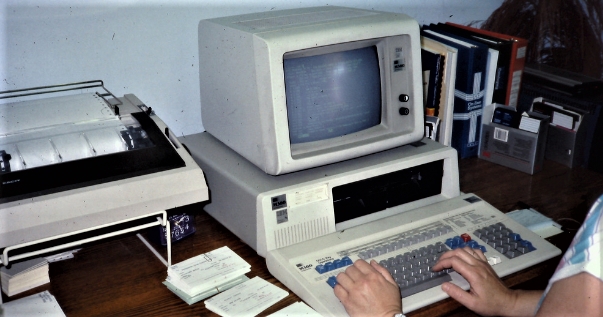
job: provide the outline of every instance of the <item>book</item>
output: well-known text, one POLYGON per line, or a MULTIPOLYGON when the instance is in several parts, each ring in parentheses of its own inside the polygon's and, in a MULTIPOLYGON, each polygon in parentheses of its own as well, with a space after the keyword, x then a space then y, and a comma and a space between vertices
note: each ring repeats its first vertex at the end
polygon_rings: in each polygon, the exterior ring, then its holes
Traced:
POLYGON ((422 29, 420 34, 450 46, 457 48, 458 52, 457 59, 457 66, 455 82, 454 104, 454 108, 451 145, 458 151, 460 158, 464 158, 477 156, 478 152, 479 138, 481 127, 481 122, 482 110, 484 102, 485 76, 487 61, 488 47, 478 42, 462 39, 459 37, 445 35, 435 31, 427 29, 422 29))
POLYGON ((484 102, 487 105, 493 103, 507 105, 509 98, 507 93, 507 89, 509 74, 509 69, 511 62, 511 54, 513 47, 513 41, 509 40, 503 40, 492 36, 476 33, 469 30, 463 29, 445 23, 429 24, 430 29, 447 34, 454 34, 461 37, 487 45, 492 51, 489 52, 488 73, 486 77, 488 81, 486 88, 486 96, 484 102), (490 83, 493 79, 494 83, 490 83))
POLYGON ((519 95, 523 72, 525 66, 528 41, 525 39, 518 37, 491 31, 479 29, 450 22, 446 22, 446 24, 475 32, 479 34, 486 35, 498 38, 502 40, 511 40, 513 44, 512 46, 511 61, 509 69, 509 74, 507 88, 508 102, 503 103, 516 108, 519 95))
POLYGON ((435 114, 437 115, 439 108, 443 74, 444 56, 436 52, 433 52, 427 49, 421 48, 421 57, 423 77, 424 99, 424 107, 427 109, 434 109, 435 114))
POLYGON ((439 109, 438 110, 437 116, 440 120, 438 131, 438 142, 447 146, 451 146, 452 130, 454 103, 454 87, 456 76, 457 58, 458 50, 453 47, 442 43, 427 37, 421 36, 421 47, 432 52, 436 52, 443 56, 443 70, 440 93, 439 109))
POLYGON ((425 115, 425 137, 429 138, 437 142, 439 142, 438 137, 438 130, 440 123, 439 117, 435 116, 425 115))
POLYGON ((496 38, 483 35, 477 35, 466 30, 442 23, 436 24, 429 24, 428 29, 450 36, 457 36, 464 40, 469 40, 478 42, 488 46, 488 53, 487 66, 485 74, 486 78, 486 83, 484 95, 484 105, 488 105, 493 103, 502 104, 506 104, 507 95, 507 75, 509 67, 512 45, 511 41, 504 42, 496 38), (502 51, 502 58, 499 57, 502 51))
POLYGON ((486 83, 484 101, 484 105, 488 105, 494 103, 494 93, 496 89, 496 83, 497 65, 499 58, 499 51, 496 50, 489 47, 488 52, 487 64, 486 75, 486 83))
POLYGON ((49 269, 48 261, 43 258, 37 258, 11 264, 10 269, 4 266, 0 268, 0 278, 2 281, 2 291, 9 296, 12 296, 36 287, 50 282, 48 271, 49 269))

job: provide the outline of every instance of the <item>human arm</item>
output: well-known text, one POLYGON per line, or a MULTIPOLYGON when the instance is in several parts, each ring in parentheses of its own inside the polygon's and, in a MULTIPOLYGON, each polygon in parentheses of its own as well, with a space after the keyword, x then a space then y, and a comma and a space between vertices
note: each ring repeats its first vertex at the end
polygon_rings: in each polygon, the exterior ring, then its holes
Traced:
POLYGON ((433 271, 439 271, 445 268, 452 268, 466 279, 470 285, 468 292, 449 282, 442 283, 442 290, 463 305, 479 314, 487 316, 533 316, 539 300, 542 295, 543 291, 510 290, 500 279, 488 263, 486 258, 481 251, 469 248, 461 248, 444 253, 433 267, 433 271))
POLYGON ((586 272, 583 272, 576 275, 559 280, 553 283, 551 288, 547 294, 536 316, 603 316, 603 281, 586 272))
POLYGON ((353 317, 360 316, 375 316, 392 317, 394 314, 402 312, 402 306, 399 288, 387 270, 371 259, 370 264, 363 260, 357 260, 353 265, 348 267, 345 271, 337 275, 337 284, 334 289, 336 297, 341 301, 349 315, 353 317))

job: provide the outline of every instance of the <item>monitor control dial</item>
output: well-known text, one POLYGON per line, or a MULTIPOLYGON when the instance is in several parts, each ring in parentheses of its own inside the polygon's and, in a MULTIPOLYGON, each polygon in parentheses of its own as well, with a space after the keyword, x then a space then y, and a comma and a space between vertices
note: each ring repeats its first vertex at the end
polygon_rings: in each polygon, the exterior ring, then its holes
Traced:
POLYGON ((400 102, 408 102, 409 100, 409 96, 406 94, 400 94, 398 98, 400 102))
POLYGON ((409 108, 405 107, 400 107, 399 109, 399 113, 400 115, 404 115, 404 116, 409 114, 410 112, 409 108))

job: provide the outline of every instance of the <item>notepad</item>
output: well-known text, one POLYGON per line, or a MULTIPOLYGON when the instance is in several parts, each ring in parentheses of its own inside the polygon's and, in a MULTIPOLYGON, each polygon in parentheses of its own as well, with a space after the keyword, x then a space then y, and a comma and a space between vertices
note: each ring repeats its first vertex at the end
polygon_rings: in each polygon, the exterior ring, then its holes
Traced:
POLYGON ((50 282, 48 271, 49 270, 48 261, 43 258, 34 258, 36 259, 27 260, 22 262, 14 263, 10 266, 10 269, 4 266, 0 268, 0 276, 2 280, 2 291, 9 296, 11 296, 50 282))
POLYGON ((226 246, 207 253, 199 255, 173 265, 168 268, 168 275, 163 284, 190 305, 247 280, 245 273, 249 272, 251 266, 233 251, 226 246))
POLYGON ((235 316, 240 317, 244 316, 247 317, 255 316, 282 299, 288 296, 288 292, 270 283, 259 277, 255 277, 205 301, 205 305, 208 310, 225 317, 235 316))

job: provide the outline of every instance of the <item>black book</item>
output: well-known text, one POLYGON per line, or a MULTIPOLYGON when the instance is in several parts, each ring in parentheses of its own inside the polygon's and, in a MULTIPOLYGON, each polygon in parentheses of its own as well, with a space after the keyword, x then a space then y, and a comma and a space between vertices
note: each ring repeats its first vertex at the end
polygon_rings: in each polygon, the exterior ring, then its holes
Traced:
POLYGON ((430 108, 434 109, 434 115, 437 116, 439 109, 443 75, 444 57, 438 53, 435 53, 425 49, 421 49, 422 66, 424 87, 424 102, 425 108, 430 108))

